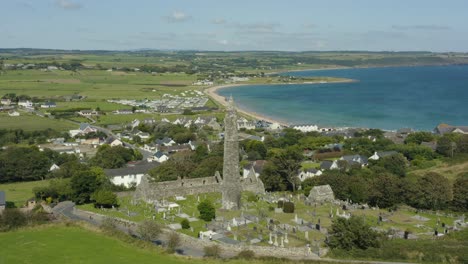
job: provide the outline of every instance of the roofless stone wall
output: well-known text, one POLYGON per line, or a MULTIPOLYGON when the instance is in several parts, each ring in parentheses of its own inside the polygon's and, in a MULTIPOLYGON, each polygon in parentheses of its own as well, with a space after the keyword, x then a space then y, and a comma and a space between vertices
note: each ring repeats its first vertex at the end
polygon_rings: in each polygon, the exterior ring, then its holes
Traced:
MULTIPOLYGON (((151 182, 148 178, 149 176, 145 175, 142 179, 140 184, 138 185, 134 195, 136 199, 141 199, 146 201, 153 200, 159 200, 166 197, 177 196, 195 195, 204 193, 215 192, 221 192, 222 188, 222 179, 218 172, 216 175, 208 177, 189 179, 179 179, 174 181, 156 182, 151 182)), ((242 190, 254 192, 255 194, 264 193, 264 187, 263 182, 259 179, 250 177, 239 182, 242 190)))

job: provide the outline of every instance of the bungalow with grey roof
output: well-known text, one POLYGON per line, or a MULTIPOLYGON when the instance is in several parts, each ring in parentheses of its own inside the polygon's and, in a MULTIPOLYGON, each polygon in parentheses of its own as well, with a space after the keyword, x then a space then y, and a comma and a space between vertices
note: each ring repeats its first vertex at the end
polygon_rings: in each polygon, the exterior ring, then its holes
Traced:
POLYGON ((339 159, 342 160, 347 161, 350 166, 354 165, 358 165, 362 167, 368 165, 368 158, 364 156, 360 155, 346 155, 344 156, 343 156, 339 159))
POLYGON ((172 146, 177 143, 173 140, 174 139, 167 137, 162 138, 164 139, 158 139, 154 142, 158 145, 163 146, 172 146))
POLYGON ((320 164, 320 169, 323 170, 328 170, 339 169, 339 166, 337 161, 336 160, 330 161, 332 160, 323 160, 320 164))
POLYGON ((468 134, 468 126, 454 126, 446 124, 439 124, 434 130, 433 132, 436 134, 443 135, 449 133, 453 133, 468 134))
POLYGON ((148 158, 148 160, 149 162, 156 161, 160 163, 162 163, 168 160, 169 158, 170 157, 163 152, 161 151, 156 151, 152 156, 148 158))
POLYGON ((368 158, 371 160, 379 160, 379 159, 387 156, 391 156, 399 153, 395 151, 384 151, 382 152, 376 152, 370 157, 368 158))
POLYGON ((41 108, 55 108, 57 106, 55 102, 52 102, 48 101, 41 105, 41 108))

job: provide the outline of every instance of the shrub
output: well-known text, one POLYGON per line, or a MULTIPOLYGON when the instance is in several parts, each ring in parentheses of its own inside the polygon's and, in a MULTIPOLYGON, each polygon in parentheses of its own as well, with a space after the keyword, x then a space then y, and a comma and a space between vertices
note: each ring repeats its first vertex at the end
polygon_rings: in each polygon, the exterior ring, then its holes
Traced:
POLYGON ((249 202, 256 202, 258 201, 258 197, 253 193, 248 193, 247 200, 249 202))
MULTIPOLYGON (((116 221, 113 218, 107 217, 101 222, 100 228, 106 231, 113 232, 117 230, 117 225, 116 221)), ((91 216, 90 217, 91 219, 91 216)))
POLYGON ((218 245, 214 245, 212 246, 205 246, 203 250, 204 250, 204 256, 207 257, 216 258, 220 258, 221 254, 221 249, 218 245))
POLYGON ((168 235, 167 249, 169 253, 171 253, 175 252, 175 250, 180 244, 180 238, 179 234, 175 232, 171 232, 169 236, 168 235))
POLYGON ((237 258, 248 260, 255 258, 255 254, 254 251, 250 250, 242 250, 242 251, 238 253, 237 258))
POLYGON ((118 204, 117 197, 112 191, 106 190, 98 190, 91 195, 91 200, 93 200, 95 208, 99 208, 100 207, 109 208, 113 206, 117 206, 118 204))
POLYGON ((283 208, 284 204, 284 202, 285 201, 282 200, 278 201, 277 206, 277 208, 283 208))
POLYGON ((371 229, 369 225, 365 223, 364 219, 361 217, 351 216, 350 219, 341 218, 337 218, 333 221, 330 232, 330 238, 327 243, 330 248, 335 249, 335 248, 342 249, 349 251, 353 249, 361 249, 376 248, 380 247, 380 235, 375 231, 371 229))
POLYGON ((183 229, 189 229, 190 227, 190 221, 189 223, 188 219, 184 218, 181 222, 181 225, 183 229))
POLYGON ((295 209, 295 206, 293 202, 284 202, 283 211, 285 213, 294 213, 295 209))
POLYGON ((197 210, 198 208, 200 214, 200 218, 205 221, 210 221, 216 217, 216 214, 215 209, 212 203, 208 200, 204 200, 197 206, 197 210))
POLYGON ((14 208, 8 208, 10 209, 5 209, 3 212, 0 216, 0 230, 2 230, 6 231, 16 229, 20 227, 25 226, 27 223, 27 216, 18 209, 14 208))
POLYGON ((141 239, 148 241, 153 241, 157 239, 162 232, 162 230, 161 226, 157 223, 153 221, 145 220, 147 221, 143 221, 138 227, 137 232, 140 235, 141 239))

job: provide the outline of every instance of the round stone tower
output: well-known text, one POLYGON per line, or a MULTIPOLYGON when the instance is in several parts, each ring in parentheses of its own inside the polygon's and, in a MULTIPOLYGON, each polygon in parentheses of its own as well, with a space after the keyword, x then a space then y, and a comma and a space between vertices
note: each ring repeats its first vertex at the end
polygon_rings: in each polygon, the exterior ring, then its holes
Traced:
POLYGON ((225 126, 224 141, 224 156, 223 171, 222 194, 222 208, 226 210, 236 210, 240 209, 241 192, 241 188, 239 166, 239 152, 237 126, 237 116, 232 96, 229 99, 226 115, 224 121, 225 126))

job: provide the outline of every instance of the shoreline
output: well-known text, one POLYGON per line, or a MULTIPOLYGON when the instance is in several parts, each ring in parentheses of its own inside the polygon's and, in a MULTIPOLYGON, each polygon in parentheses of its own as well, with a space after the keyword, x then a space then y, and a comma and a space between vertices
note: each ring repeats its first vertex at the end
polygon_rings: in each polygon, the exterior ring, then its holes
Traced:
MULTIPOLYGON (((227 84, 225 85, 219 85, 210 87, 204 90, 205 94, 209 96, 215 101, 220 104, 226 107, 228 102, 224 99, 226 98, 222 96, 217 93, 218 90, 234 87, 245 86, 254 85, 256 84, 227 84)), ((286 122, 280 121, 276 119, 259 114, 253 111, 247 110, 236 106, 236 108, 237 112, 241 113, 255 119, 262 120, 273 123, 277 123, 284 126, 290 126, 286 122)), ((265 84, 261 84, 259 85, 263 85, 265 84)))
POLYGON ((325 68, 312 68, 298 69, 288 70, 273 72, 265 73, 265 75, 270 76, 278 75, 284 73, 294 72, 311 71, 319 71, 334 70, 355 69, 359 69, 380 68, 384 68, 405 67, 421 67, 442 66, 450 66, 463 65, 467 65, 465 64, 460 64, 456 63, 450 64, 451 63, 447 64, 432 64, 410 65, 396 65, 374 66, 354 66, 350 67, 344 66, 340 66, 325 68))
MULTIPOLYGON (((215 101, 225 107, 227 106, 227 102, 226 98, 218 94, 217 91, 224 89, 235 87, 257 85, 286 85, 309 84, 316 84, 339 83, 345 83, 358 82, 358 80, 350 79, 345 80, 331 81, 314 81, 298 83, 276 83, 270 84, 266 83, 250 84, 252 83, 246 84, 245 83, 239 84, 232 84, 218 85, 210 87, 205 89, 204 92, 206 94, 210 97, 215 101)), ((291 125, 290 123, 266 116, 245 108, 241 108, 237 106, 236 107, 237 112, 241 113, 255 119, 260 120, 264 120, 271 123, 277 123, 283 126, 287 127, 291 125)))

